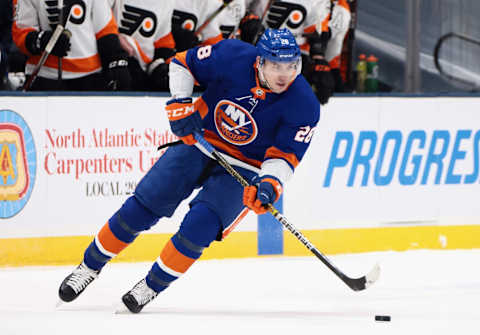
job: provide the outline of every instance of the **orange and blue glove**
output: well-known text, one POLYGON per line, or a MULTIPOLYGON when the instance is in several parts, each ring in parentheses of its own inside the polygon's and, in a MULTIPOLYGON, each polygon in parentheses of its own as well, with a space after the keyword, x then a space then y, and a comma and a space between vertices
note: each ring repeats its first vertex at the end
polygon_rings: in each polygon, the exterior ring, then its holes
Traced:
POLYGON ((166 110, 172 132, 182 140, 186 145, 192 145, 196 143, 194 136, 194 132, 201 132, 202 126, 202 120, 198 112, 196 112, 191 98, 181 98, 179 99, 174 99, 167 101, 166 110))
POLYGON ((268 210, 267 204, 273 204, 279 198, 282 193, 283 189, 282 184, 279 179, 273 176, 269 175, 262 176, 256 176, 252 181, 252 185, 248 186, 244 188, 243 198, 243 202, 245 206, 252 210, 257 214, 265 214, 268 210))

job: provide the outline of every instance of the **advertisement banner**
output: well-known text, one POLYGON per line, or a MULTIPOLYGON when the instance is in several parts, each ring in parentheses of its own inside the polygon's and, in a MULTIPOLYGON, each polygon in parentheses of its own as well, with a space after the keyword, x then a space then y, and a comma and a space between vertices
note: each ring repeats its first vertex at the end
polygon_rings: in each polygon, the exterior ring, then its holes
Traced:
MULTIPOLYGON (((480 212, 476 197, 480 192, 479 150, 480 130, 479 98, 391 98, 335 98, 322 111, 322 115, 309 149, 291 181, 286 186, 283 207, 288 218, 298 228, 307 229, 379 227, 387 225, 470 224, 479 222, 480 212)), ((46 236, 93 235, 134 191, 137 183, 162 153, 156 150, 159 145, 177 140, 170 130, 164 111, 165 97, 128 97, 124 96, 72 97, 25 96, 21 97, 2 97, 0 105, 0 236, 4 238, 46 236)), ((188 201, 183 203, 172 219, 162 219, 150 232, 175 232, 188 207, 188 201)), ((257 231, 257 218, 250 213, 236 231, 257 231)))
POLYGON ((480 208, 477 204, 476 195, 480 194, 479 148, 480 144, 480 99, 476 97, 404 98, 383 97, 379 98, 352 98, 336 99, 322 110, 321 118, 309 150, 299 166, 291 183, 286 187, 284 208, 287 215, 304 228, 308 229, 417 224, 479 224, 480 208))

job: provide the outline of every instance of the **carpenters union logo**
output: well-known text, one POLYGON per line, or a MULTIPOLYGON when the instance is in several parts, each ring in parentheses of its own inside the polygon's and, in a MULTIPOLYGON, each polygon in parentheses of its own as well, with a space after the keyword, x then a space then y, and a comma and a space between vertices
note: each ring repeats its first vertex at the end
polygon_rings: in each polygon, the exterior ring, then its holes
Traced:
POLYGON ((36 171, 36 153, 35 146, 31 131, 22 117, 18 114, 10 110, 0 110, 0 218, 8 218, 13 216, 20 212, 28 201, 32 191, 34 183, 36 171))

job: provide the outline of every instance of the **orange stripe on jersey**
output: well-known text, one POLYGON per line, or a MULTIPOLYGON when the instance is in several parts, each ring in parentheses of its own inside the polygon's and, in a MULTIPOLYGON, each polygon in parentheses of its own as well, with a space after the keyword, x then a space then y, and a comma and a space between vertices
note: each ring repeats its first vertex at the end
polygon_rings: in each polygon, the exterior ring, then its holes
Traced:
POLYGON ((242 221, 244 217, 248 214, 249 210, 248 208, 244 208, 241 212, 233 222, 233 223, 224 230, 222 234, 222 240, 232 231, 233 231, 238 224, 242 221))
POLYGON ((98 234, 97 236, 100 243, 104 249, 112 253, 117 254, 120 252, 129 245, 129 244, 122 241, 117 238, 110 229, 109 226, 108 221, 102 228, 98 234))
MULTIPOLYGON (((84 58, 75 59, 63 58, 62 69, 69 72, 80 73, 88 73, 92 72, 101 68, 101 63, 98 54, 92 56, 84 58)), ((52 68, 58 68, 58 57, 50 55, 45 62, 45 66, 52 68)), ((40 56, 32 56, 26 63, 32 64, 36 64, 39 62, 40 56)))
POLYGON ((316 30, 316 25, 312 25, 304 29, 304 32, 307 33, 314 33, 316 30))
POLYGON ((208 114, 208 107, 205 101, 204 101, 202 97, 200 97, 194 102, 194 106, 195 110, 199 112, 202 119, 208 114))
POLYGON ((223 40, 222 34, 217 35, 206 40, 201 43, 202 46, 209 45, 213 45, 222 40, 223 40))
POLYGON ((153 60, 147 56, 141 48, 139 44, 135 39, 134 41, 137 47, 137 49, 144 63, 148 64, 153 60))
POLYGON ((27 34, 33 31, 36 31, 36 29, 30 27, 28 28, 19 28, 15 21, 12 26, 12 36, 13 40, 16 45, 23 53, 27 55, 31 55, 27 48, 25 46, 25 41, 27 34))
POLYGON ((290 163, 294 168, 299 164, 299 162, 295 154, 291 153, 286 153, 277 148, 273 146, 269 148, 268 148, 265 155, 265 159, 270 158, 278 158, 283 159, 290 163))
POLYGON ((209 130, 205 130, 204 136, 207 141, 215 147, 221 150, 229 155, 242 161, 253 166, 260 168, 262 162, 257 160, 248 158, 243 155, 239 150, 221 140, 216 134, 209 130))
POLYGON ((339 0, 337 4, 338 5, 345 8, 346 9, 350 12, 350 7, 347 1, 348 0, 339 0))
POLYGON ((196 85, 200 85, 199 84, 193 75, 189 68, 186 60, 187 52, 188 50, 175 54, 174 59, 175 59, 180 63, 191 73, 194 78, 195 82, 194 84, 196 85))
POLYGON ((335 69, 340 68, 341 59, 340 55, 339 55, 335 57, 331 60, 330 60, 329 64, 331 69, 335 69))
POLYGON ((177 61, 183 65, 183 66, 191 72, 187 64, 186 58, 187 52, 188 51, 182 51, 184 52, 177 53, 174 57, 177 61))
POLYGON ((117 34, 118 36, 118 26, 112 12, 111 16, 111 20, 98 32, 97 32, 95 36, 97 40, 107 35, 112 34, 117 34))
POLYGON ((176 272, 181 273, 185 273, 188 268, 195 262, 195 259, 186 256, 179 252, 175 247, 170 239, 162 251, 160 258, 164 265, 170 269, 176 272))
POLYGON ((166 35, 158 39, 158 40, 154 42, 154 48, 166 48, 173 49, 175 46, 175 42, 172 33, 170 33, 166 35))
POLYGON ((329 14, 324 20, 323 22, 322 20, 321 27, 321 31, 324 32, 328 32, 328 26, 330 19, 331 15, 329 14))

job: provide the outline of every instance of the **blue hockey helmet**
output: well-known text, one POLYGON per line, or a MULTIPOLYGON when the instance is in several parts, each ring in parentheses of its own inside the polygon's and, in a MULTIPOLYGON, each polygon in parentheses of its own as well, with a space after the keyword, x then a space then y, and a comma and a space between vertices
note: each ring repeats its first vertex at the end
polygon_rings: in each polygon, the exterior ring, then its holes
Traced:
POLYGON ((287 28, 279 29, 269 29, 271 28, 265 30, 264 34, 261 37, 256 45, 261 58, 267 59, 276 62, 290 62, 297 61, 301 55, 300 50, 292 33, 287 28))

